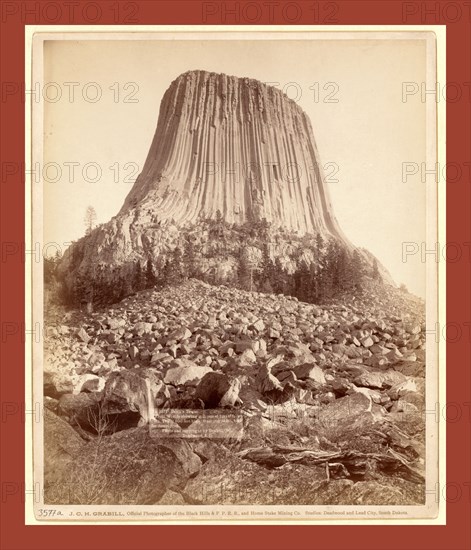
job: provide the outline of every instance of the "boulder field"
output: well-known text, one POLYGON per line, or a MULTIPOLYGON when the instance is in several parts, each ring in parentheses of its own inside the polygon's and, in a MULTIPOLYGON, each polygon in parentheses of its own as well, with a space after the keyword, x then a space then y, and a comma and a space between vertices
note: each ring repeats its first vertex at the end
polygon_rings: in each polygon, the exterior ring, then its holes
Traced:
POLYGON ((425 313, 422 304, 391 286, 358 299, 321 306, 304 303, 292 297, 244 291, 190 279, 178 286, 143 291, 104 309, 87 314, 77 311, 51 310, 47 320, 44 349, 45 461, 46 503, 107 504, 418 504, 424 502, 425 435, 425 313))

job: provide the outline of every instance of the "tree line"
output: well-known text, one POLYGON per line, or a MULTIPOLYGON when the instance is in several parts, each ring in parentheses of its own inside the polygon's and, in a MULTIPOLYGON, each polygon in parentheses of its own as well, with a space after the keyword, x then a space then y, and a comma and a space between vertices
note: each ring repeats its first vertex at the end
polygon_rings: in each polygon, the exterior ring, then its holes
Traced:
MULTIPOLYGON (((181 231, 180 237, 173 250, 156 258, 151 256, 130 262, 123 266, 93 266, 93 272, 76 276, 73 281, 67 280, 65 274, 59 277, 57 267, 60 258, 47 259, 44 265, 46 286, 55 286, 60 301, 70 307, 78 307, 84 303, 101 304, 114 303, 134 293, 151 288, 162 288, 170 284, 178 284, 189 278, 196 278, 212 284, 228 284, 244 290, 291 295, 305 302, 320 303, 329 301, 343 294, 362 292, 366 278, 381 279, 376 259, 371 263, 357 250, 350 251, 341 243, 333 238, 326 241, 321 234, 299 237, 279 230, 274 232, 265 220, 235 226, 225 223, 221 215, 212 220, 204 220, 198 230, 181 231), (280 242, 295 243, 296 254, 288 258, 276 254, 280 242), (223 276, 218 272, 219 257, 230 259, 233 269, 223 276), (206 241, 203 234, 209 237, 206 241)), ((83 261, 83 249, 74 246, 71 272, 81 272, 75 268, 83 261)))

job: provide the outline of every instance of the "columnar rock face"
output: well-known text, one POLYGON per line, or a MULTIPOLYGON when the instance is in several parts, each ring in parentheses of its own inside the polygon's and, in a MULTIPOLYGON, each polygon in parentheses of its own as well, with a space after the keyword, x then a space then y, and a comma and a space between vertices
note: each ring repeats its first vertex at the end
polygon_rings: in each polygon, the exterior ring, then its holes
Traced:
MULTIPOLYGON (((316 262, 323 268, 322 243, 335 242, 352 253, 354 247, 344 235, 334 216, 310 121, 302 109, 279 90, 255 80, 200 71, 189 71, 173 81, 162 99, 156 132, 144 166, 118 214, 74 244, 67 251, 58 269, 69 291, 78 296, 88 292, 91 285, 123 288, 121 295, 126 295, 142 276, 141 269, 160 277, 171 254, 192 242, 194 276, 231 284, 236 281, 243 246, 252 270, 261 270, 262 250, 268 245, 270 259, 291 276, 301 267, 316 262), (269 236, 259 228, 270 228, 269 236), (215 231, 210 230, 213 223, 220 228, 215 231), (246 238, 251 231, 250 243, 246 238)), ((375 259, 361 251, 365 263, 373 265, 375 259)), ((379 266, 383 280, 393 282, 383 268, 379 266)), ((92 295, 103 294, 105 290, 95 289, 92 295)))
POLYGON ((151 215, 154 222, 172 219, 178 224, 196 221, 199 216, 215 217, 219 210, 226 222, 235 223, 265 219, 276 227, 303 232, 320 232, 346 240, 341 232, 335 219, 326 186, 310 121, 301 108, 279 90, 255 80, 200 71, 191 71, 181 75, 170 85, 162 100, 156 132, 144 168, 122 207, 121 215, 138 206, 140 211, 151 215))

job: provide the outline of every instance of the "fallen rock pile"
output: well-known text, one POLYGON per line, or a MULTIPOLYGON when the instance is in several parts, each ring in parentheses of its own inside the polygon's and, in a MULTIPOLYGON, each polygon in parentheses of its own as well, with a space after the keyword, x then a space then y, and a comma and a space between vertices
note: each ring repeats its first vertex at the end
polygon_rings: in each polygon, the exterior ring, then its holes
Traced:
MULTIPOLYGON (((423 305, 392 288, 367 298, 324 306, 303 303, 292 297, 248 292, 222 286, 213 286, 191 279, 180 286, 140 292, 107 309, 89 314, 70 312, 49 320, 45 342, 44 391, 48 409, 68 422, 92 446, 116 437, 123 429, 131 435, 138 425, 156 420, 163 411, 184 410, 235 409, 244 417, 244 436, 237 441, 237 456, 229 451, 235 443, 219 439, 213 446, 239 464, 253 461, 249 448, 265 449, 270 458, 256 460, 254 467, 265 475, 290 468, 319 468, 320 481, 376 482, 393 488, 393 501, 400 490, 409 504, 423 501, 425 357, 425 321, 423 305), (319 456, 325 460, 293 460, 303 449, 304 457, 319 456)), ((181 483, 160 486, 162 495, 169 489, 166 499, 206 502, 185 491, 185 468, 182 460, 181 483)), ((194 486, 203 469, 217 469, 222 458, 215 452, 201 463, 198 472, 192 472, 194 486)), ((373 503, 381 503, 381 492, 367 491, 373 503)), ((103 491, 101 502, 112 502, 112 491, 103 491)), ((348 496, 355 501, 354 490, 349 486, 348 496)), ((243 496, 233 502, 245 502, 243 496)))

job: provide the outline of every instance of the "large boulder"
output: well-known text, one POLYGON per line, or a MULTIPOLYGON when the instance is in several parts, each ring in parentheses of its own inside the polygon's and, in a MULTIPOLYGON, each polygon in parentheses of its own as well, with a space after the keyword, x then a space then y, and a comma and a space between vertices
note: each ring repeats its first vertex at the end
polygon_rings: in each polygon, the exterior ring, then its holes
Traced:
POLYGON ((122 327, 126 327, 126 321, 125 319, 116 317, 117 318, 108 317, 105 321, 105 323, 111 331, 112 330, 116 330, 122 327))
POLYGON ((194 475, 198 470, 200 462, 197 456, 186 446, 187 450, 170 448, 181 443, 173 442, 169 445, 157 438, 151 437, 147 428, 141 427, 118 432, 110 436, 97 439, 82 447, 74 460, 68 463, 66 470, 61 470, 63 483, 57 488, 63 489, 49 492, 48 504, 111 505, 151 505, 157 503, 168 490, 179 491, 185 485, 189 475, 194 475), (198 462, 198 466, 186 469, 190 452, 193 457, 192 464, 198 462))
POLYGON ((297 342, 295 343, 291 343, 286 346, 281 347, 276 349, 277 353, 279 352, 284 353, 285 360, 289 361, 290 364, 295 366, 300 365, 307 363, 315 363, 316 359, 308 345, 301 342, 297 342))
POLYGON ((204 404, 205 408, 215 408, 219 406, 233 406, 240 401, 239 395, 241 384, 238 379, 229 380, 226 374, 215 372, 208 372, 201 380, 196 389, 195 394, 195 399, 201 400, 204 404))
POLYGON ((109 414, 118 414, 130 412, 139 413, 142 421, 147 422, 153 418, 155 413, 155 408, 163 405, 170 397, 168 390, 162 381, 158 372, 150 368, 137 368, 139 369, 125 370, 111 374, 106 383, 103 395, 103 402, 104 410, 109 414))
POLYGON ((91 338, 83 327, 81 327, 77 332, 77 336, 81 341, 85 343, 85 344, 89 342, 91 338))
POLYGON ((44 495, 45 503, 49 504, 54 502, 58 495, 63 494, 67 488, 66 484, 67 477, 67 473, 73 465, 73 461, 79 456, 86 443, 79 435, 67 422, 56 415, 47 408, 44 408, 44 443, 43 447, 44 451, 44 495))
POLYGON ((392 369, 389 369, 385 371, 372 371, 364 372, 354 379, 354 383, 358 386, 373 388, 379 388, 390 387, 402 383, 406 380, 406 377, 401 373, 392 369))
POLYGON ((372 409, 372 401, 370 396, 360 393, 356 393, 337 399, 323 408, 319 413, 319 418, 320 422, 329 426, 335 425, 339 423, 351 422, 354 417, 363 416, 367 413, 371 413, 372 409))
POLYGON ((100 376, 95 375, 90 373, 88 373, 81 376, 77 381, 74 387, 74 393, 78 394, 81 392, 102 392, 105 386, 106 382, 105 378, 100 376))
POLYGON ((43 381, 44 395, 57 399, 62 395, 77 392, 77 388, 80 384, 81 375, 77 374, 74 365, 67 364, 59 367, 55 370, 45 370, 43 377, 43 381))
POLYGON ((199 366, 195 364, 191 366, 174 367, 167 370, 164 379, 164 383, 176 386, 188 384, 191 385, 197 385, 200 380, 209 372, 213 372, 211 367, 207 366, 199 366))
POLYGON ((140 336, 151 333, 153 328, 152 323, 151 323, 140 321, 135 324, 133 328, 133 331, 135 335, 140 336))
POLYGON ((257 359, 255 354, 253 350, 251 349, 245 349, 242 353, 238 358, 237 361, 240 367, 248 367, 255 363, 257 359))
POLYGON ((394 365, 394 370, 403 374, 406 376, 410 376, 421 377, 425 378, 425 363, 420 361, 410 362, 402 361, 394 365))
POLYGON ((297 366, 292 370, 298 379, 303 380, 309 379, 319 384, 325 384, 326 381, 323 370, 317 365, 310 363, 306 363, 297 366))
POLYGON ((184 327, 177 329, 169 334, 166 338, 167 345, 168 345, 172 342, 178 342, 189 339, 191 337, 192 333, 187 327, 184 327))
POLYGON ((58 402, 57 411, 60 416, 68 421, 72 425, 90 431, 101 431, 104 420, 101 415, 100 406, 101 395, 94 393, 80 393, 78 394, 66 394, 61 397, 58 402))

